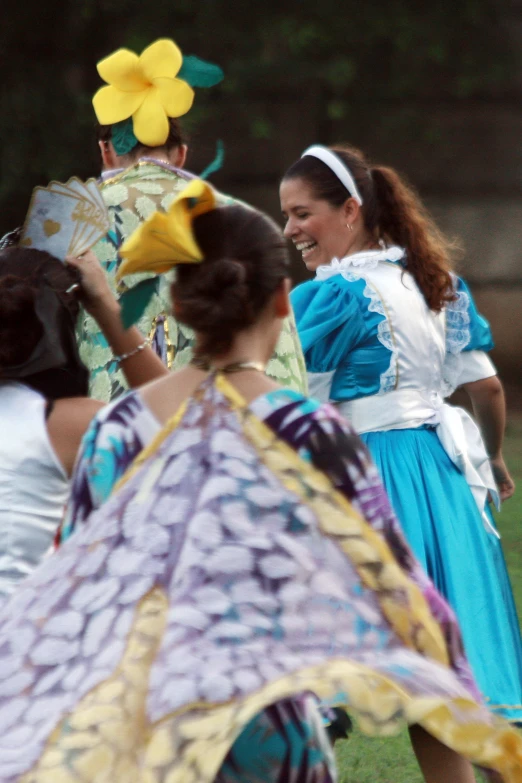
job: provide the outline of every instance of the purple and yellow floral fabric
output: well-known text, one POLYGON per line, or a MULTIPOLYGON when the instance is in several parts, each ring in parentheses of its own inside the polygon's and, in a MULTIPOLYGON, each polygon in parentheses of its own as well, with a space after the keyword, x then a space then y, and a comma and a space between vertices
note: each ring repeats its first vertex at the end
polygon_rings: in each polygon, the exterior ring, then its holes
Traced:
MULTIPOLYGON (((309 431, 306 446, 301 425, 294 432, 295 446, 275 431, 272 416, 298 401, 284 391, 247 405, 223 376, 208 380, 134 461, 113 493, 24 584, 0 614, 0 779, 6 783, 91 782, 202 783, 235 780, 248 734, 256 736, 256 718, 266 720, 272 708, 302 709, 284 723, 286 735, 308 726, 310 740, 302 744, 305 778, 292 769, 299 783, 335 778, 313 704, 303 700, 308 693, 325 702, 345 705, 369 734, 390 734, 406 722, 420 724, 441 741, 483 766, 496 768, 509 783, 522 779, 522 738, 478 702, 452 666, 452 654, 425 597, 384 540, 362 516, 362 501, 375 504, 375 525, 383 499, 362 446, 330 410, 302 400, 293 412, 288 408, 278 428, 284 434, 308 410, 309 431), (324 467, 316 466, 311 455, 320 453, 324 467)), ((273 758, 280 769, 256 770, 259 780, 282 780, 281 751, 271 754, 267 746, 262 760, 273 758)))

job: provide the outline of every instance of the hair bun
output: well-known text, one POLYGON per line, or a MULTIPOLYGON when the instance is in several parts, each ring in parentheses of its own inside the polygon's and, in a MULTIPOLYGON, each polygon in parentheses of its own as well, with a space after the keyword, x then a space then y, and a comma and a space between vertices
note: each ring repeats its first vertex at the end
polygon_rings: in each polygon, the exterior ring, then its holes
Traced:
POLYGON ((288 257, 286 244, 279 228, 270 218, 255 210, 239 204, 235 204, 217 208, 194 219, 194 234, 204 258, 201 264, 180 265, 176 271, 176 281, 173 288, 173 304, 176 318, 198 333, 197 354, 208 357, 220 356, 229 351, 236 334, 250 327, 255 323, 280 283, 288 274, 288 257))
POLYGON ((210 278, 219 289, 226 292, 227 287, 240 285, 245 283, 247 275, 246 268, 238 261, 226 258, 213 261, 210 270, 210 278))
POLYGON ((206 263, 201 269, 201 274, 196 278, 183 298, 182 311, 179 315, 182 321, 197 331, 218 334, 227 334, 252 323, 252 316, 247 278, 247 271, 241 262, 228 259, 217 259, 206 263))

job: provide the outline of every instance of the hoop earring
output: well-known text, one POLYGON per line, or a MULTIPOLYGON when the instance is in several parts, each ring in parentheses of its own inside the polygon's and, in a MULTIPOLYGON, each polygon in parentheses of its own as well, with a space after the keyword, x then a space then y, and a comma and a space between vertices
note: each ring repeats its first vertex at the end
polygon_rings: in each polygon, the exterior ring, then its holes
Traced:
POLYGON ((351 224, 347 223, 346 226, 350 231, 353 231, 353 226, 351 224))

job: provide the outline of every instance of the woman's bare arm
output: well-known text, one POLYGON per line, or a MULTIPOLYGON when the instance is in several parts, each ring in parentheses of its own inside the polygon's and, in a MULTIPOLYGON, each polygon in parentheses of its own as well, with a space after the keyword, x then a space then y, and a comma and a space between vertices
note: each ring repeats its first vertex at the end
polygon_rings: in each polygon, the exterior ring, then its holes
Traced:
MULTIPOLYGON (((93 252, 89 251, 79 258, 68 258, 67 262, 78 270, 82 278, 82 302, 85 308, 97 322, 112 349, 115 356, 121 356, 131 353, 143 344, 145 338, 135 326, 125 330, 121 322, 119 303, 112 292, 103 269, 93 252)), ((150 347, 146 347, 121 361, 121 366, 130 387, 134 388, 169 373, 162 361, 150 347)))
POLYGON ((503 387, 497 375, 465 384, 461 387, 467 392, 471 400, 475 417, 481 432, 491 464, 495 480, 499 490, 501 500, 505 500, 512 496, 515 490, 515 486, 503 458, 502 450, 506 418, 506 408, 503 387))

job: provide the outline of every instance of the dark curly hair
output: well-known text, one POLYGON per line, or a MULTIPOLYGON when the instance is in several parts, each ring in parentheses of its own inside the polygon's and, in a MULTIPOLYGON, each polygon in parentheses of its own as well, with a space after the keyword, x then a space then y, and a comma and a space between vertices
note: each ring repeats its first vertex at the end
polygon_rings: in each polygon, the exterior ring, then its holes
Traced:
POLYGON ((72 293, 66 293, 73 283, 79 283, 79 275, 77 271, 65 265, 53 256, 45 252, 16 246, 12 246, 0 251, 0 369, 18 365, 26 361, 32 353, 43 334, 43 328, 35 309, 35 297, 43 282, 53 289, 66 307, 73 319, 77 317, 79 310, 78 298, 72 293))

